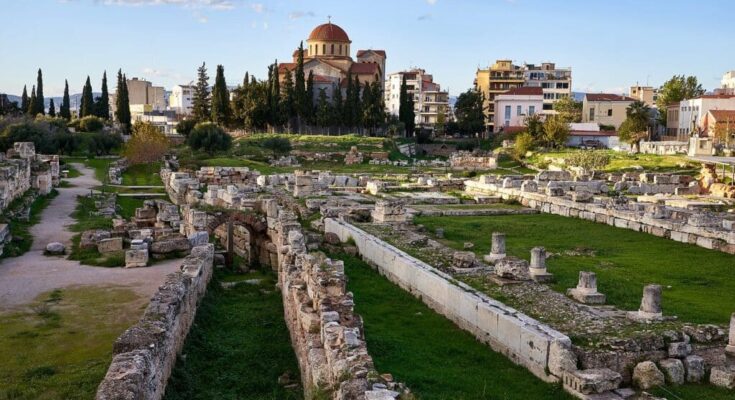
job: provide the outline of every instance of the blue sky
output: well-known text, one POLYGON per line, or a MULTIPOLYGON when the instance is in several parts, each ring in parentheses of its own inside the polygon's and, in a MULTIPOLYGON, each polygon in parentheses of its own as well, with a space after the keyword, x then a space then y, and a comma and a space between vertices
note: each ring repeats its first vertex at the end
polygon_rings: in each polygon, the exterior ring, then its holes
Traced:
POLYGON ((228 84, 238 84, 247 70, 262 78, 273 59, 288 61, 299 40, 305 40, 313 27, 327 20, 328 15, 350 35, 353 51, 370 48, 387 50, 387 72, 419 66, 434 74, 435 80, 455 95, 471 87, 476 67, 484 67, 498 58, 509 58, 519 63, 551 61, 573 68, 573 88, 577 91, 608 91, 620 93, 636 82, 657 86, 674 74, 695 74, 707 90, 717 87, 724 71, 735 69, 735 57, 731 54, 735 27, 726 17, 733 7, 729 1, 635 0, 598 1, 594 0, 373 0, 369 1, 297 0, 0 0, 0 91, 19 95, 25 83, 31 89, 38 66, 44 70, 45 95, 61 95, 65 78, 69 79, 71 93, 80 92, 86 76, 90 74, 94 89, 98 90, 103 69, 112 78, 119 67, 130 77, 142 77, 167 87, 193 79, 198 65, 205 60, 213 77, 215 64, 223 64, 228 84))

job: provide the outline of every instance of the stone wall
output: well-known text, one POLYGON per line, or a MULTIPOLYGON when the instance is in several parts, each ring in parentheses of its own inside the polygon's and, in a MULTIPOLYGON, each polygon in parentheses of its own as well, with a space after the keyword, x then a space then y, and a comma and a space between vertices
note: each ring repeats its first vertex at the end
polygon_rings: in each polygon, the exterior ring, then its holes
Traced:
POLYGON ((377 267, 378 271, 390 280, 421 299, 425 303, 454 322, 463 329, 472 333, 481 341, 488 344, 495 350, 502 353, 515 362, 525 367, 541 379, 554 382, 561 379, 565 371, 576 370, 576 359, 571 351, 571 341, 567 336, 477 291, 446 274, 346 222, 328 217, 325 221, 325 232, 336 234, 342 242, 353 239, 363 259, 377 267))
MULTIPOLYGON (((471 180, 465 181, 466 190, 469 194, 498 195, 505 199, 516 199, 523 205, 543 212, 582 219, 647 233, 657 236, 685 243, 695 244, 701 247, 722 251, 731 254, 735 254, 735 231, 721 215, 704 214, 687 210, 655 204, 654 205, 635 202, 628 202, 625 198, 621 199, 622 203, 618 204, 614 198, 594 198, 592 190, 581 190, 577 187, 570 191, 565 187, 558 186, 554 181, 544 184, 537 180, 505 177, 501 180, 493 181, 490 176, 483 176, 477 181, 471 180)), ((587 184, 592 182, 579 182, 587 184)))
POLYGON ((450 159, 449 158, 450 165, 452 169, 471 170, 485 170, 497 168, 497 158, 492 155, 484 155, 474 154, 470 152, 462 151, 451 154, 450 159))
POLYGON ((113 344, 113 359, 105 377, 98 388, 96 396, 97 400, 122 399, 161 399, 177 356, 181 350, 195 315, 197 306, 204 295, 213 270, 214 247, 210 244, 194 247, 189 256, 184 259, 180 271, 168 275, 165 282, 153 297, 144 314, 138 323, 124 332, 113 344))

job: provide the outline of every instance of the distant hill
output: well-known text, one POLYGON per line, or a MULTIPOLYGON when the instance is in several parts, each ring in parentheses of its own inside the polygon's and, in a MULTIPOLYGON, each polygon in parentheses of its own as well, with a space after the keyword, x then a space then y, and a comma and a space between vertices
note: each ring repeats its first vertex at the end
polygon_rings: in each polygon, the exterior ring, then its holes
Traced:
MULTIPOLYGON (((81 103, 81 99, 82 95, 81 92, 76 94, 70 95, 70 106, 71 110, 78 110, 81 103)), ((57 112, 62 101, 62 97, 44 97, 45 104, 45 108, 48 109, 51 99, 53 98, 57 112)), ((21 103, 21 96, 12 95, 8 94, 7 96, 10 102, 16 102, 19 106, 21 103)), ((93 92, 93 97, 99 97, 101 94, 101 92, 93 92)))

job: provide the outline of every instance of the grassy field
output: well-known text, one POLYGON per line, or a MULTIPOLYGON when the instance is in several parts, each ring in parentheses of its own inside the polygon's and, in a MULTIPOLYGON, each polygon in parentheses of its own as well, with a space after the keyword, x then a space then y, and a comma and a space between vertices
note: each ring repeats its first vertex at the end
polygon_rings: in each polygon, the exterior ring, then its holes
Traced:
POLYGON ((643 285, 656 283, 664 286, 662 307, 665 315, 677 315, 681 320, 689 322, 727 324, 735 302, 735 261, 732 255, 705 249, 694 245, 684 244, 646 234, 572 218, 545 214, 531 215, 478 217, 417 217, 414 223, 423 224, 430 233, 439 227, 444 229, 445 243, 454 248, 461 250, 464 242, 473 242, 475 254, 481 255, 489 253, 492 232, 498 231, 507 233, 507 254, 529 259, 531 247, 543 246, 555 256, 547 260, 548 269, 555 277, 554 289, 561 292, 576 286, 579 270, 596 272, 598 279, 598 290, 607 295, 607 302, 627 310, 635 310, 639 308, 643 285), (566 254, 569 250, 576 253, 566 254))
POLYGON ((572 399, 558 386, 544 383, 522 367, 515 365, 504 356, 477 341, 472 335, 458 328, 450 321, 430 309, 420 301, 378 274, 359 259, 342 254, 337 257, 344 260, 346 273, 349 278, 348 289, 354 293, 356 312, 363 317, 368 348, 380 373, 392 373, 396 380, 406 383, 420 400, 455 399, 502 399, 511 400, 542 399, 572 399))
MULTIPOLYGON (((610 155, 611 159, 605 170, 609 172, 632 170, 641 167, 648 171, 667 171, 687 169, 696 169, 699 165, 689 162, 684 155, 669 155, 665 156, 649 154, 631 154, 624 152, 619 152, 610 150, 606 152, 610 155)), ((541 153, 536 153, 527 160, 531 165, 542 166, 549 161, 553 159, 564 159, 578 150, 569 150, 541 153)))
POLYGON ((384 138, 361 136, 352 134, 344 135, 309 135, 287 134, 272 134, 262 133, 240 138, 236 142, 238 146, 260 147, 263 141, 270 138, 279 137, 287 138, 295 149, 307 151, 347 151, 353 146, 357 146, 359 150, 376 151, 383 151, 383 146, 384 138))
POLYGON ((159 175, 160 167, 160 162, 154 162, 156 163, 133 165, 129 166, 122 174, 122 184, 129 186, 162 186, 163 184, 159 175))
POLYGON ((271 272, 236 275, 222 271, 216 271, 207 293, 197 312, 195 320, 182 352, 185 358, 179 358, 169 381, 164 398, 168 400, 181 399, 303 399, 301 389, 286 389, 278 383, 279 376, 288 372, 293 383, 300 385, 298 365, 290 343, 289 334, 284 322, 281 295, 275 288, 275 275, 271 272), (261 279, 261 284, 241 283, 229 289, 220 287, 220 281, 236 281, 245 279, 261 279))
POLYGON ((98 384, 105 374, 111 359, 112 344, 117 336, 137 320, 142 312, 145 300, 140 298, 130 289, 117 287, 75 287, 42 294, 28 311, 0 313, 0 352, 3 356, 0 365, 0 399, 93 399, 98 384))

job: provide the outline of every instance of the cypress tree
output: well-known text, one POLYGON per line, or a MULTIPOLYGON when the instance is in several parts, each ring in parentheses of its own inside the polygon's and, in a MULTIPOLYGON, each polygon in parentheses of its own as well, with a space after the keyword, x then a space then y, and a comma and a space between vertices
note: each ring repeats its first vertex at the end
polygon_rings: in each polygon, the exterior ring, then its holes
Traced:
POLYGON ((29 110, 29 98, 27 92, 27 88, 25 84, 24 86, 21 99, 21 112, 26 114, 29 110))
POLYGON ((106 75, 106 71, 104 71, 102 80, 101 95, 95 105, 95 115, 104 120, 109 120, 110 118, 109 95, 106 75))
POLYGON ((36 96, 36 103, 37 101, 36 109, 37 113, 45 114, 45 101, 43 91, 43 84, 42 71, 39 67, 37 75, 36 96))
POLYGON ((121 70, 118 70, 116 102, 116 117, 124 132, 128 132, 130 128, 131 118, 129 105, 129 101, 127 85, 126 76, 122 74, 121 70))
POLYGON ((339 82, 333 87, 332 98, 332 111, 333 115, 331 120, 334 125, 341 126, 343 121, 343 103, 342 92, 340 82, 339 82))
POLYGON ((295 92, 294 93, 295 101, 299 119, 307 115, 308 115, 306 101, 307 98, 306 93, 306 88, 304 68, 304 56, 303 41, 301 41, 297 53, 297 62, 294 79, 295 92))
POLYGON ((67 120, 71 120, 70 103, 68 83, 69 81, 65 80, 65 87, 61 105, 60 108, 60 117, 61 117, 67 120))
POLYGON ((204 62, 198 69, 198 75, 197 82, 195 87, 192 108, 192 112, 194 119, 200 122, 207 121, 210 117, 210 102, 207 70, 204 62))
POLYGON ((81 105, 80 106, 79 117, 82 118, 90 115, 94 115, 94 101, 93 97, 92 88, 89 76, 88 75, 85 84, 82 91, 81 105))
POLYGON ((295 113, 295 97, 294 88, 293 75, 290 70, 287 70, 284 80, 284 86, 282 96, 282 107, 286 117, 289 119, 293 117, 295 113))
POLYGON ((313 69, 309 73, 306 85, 306 105, 305 107, 307 120, 311 123, 313 123, 315 118, 314 117, 315 112, 314 111, 315 107, 314 106, 314 84, 313 69))
POLYGON ((215 83, 212 90, 211 105, 211 118, 213 122, 219 125, 225 125, 229 122, 230 116, 229 92, 228 91, 224 75, 224 69, 222 65, 218 65, 216 70, 215 83))
POLYGON ((281 102, 280 82, 277 59, 271 66, 269 70, 268 97, 268 101, 271 119, 271 124, 276 125, 280 125, 283 121, 281 102))
POLYGON ((354 127, 354 122, 352 116, 353 115, 352 111, 353 107, 352 101, 353 95, 353 83, 351 73, 347 78, 345 95, 344 104, 342 108, 342 120, 344 124, 348 127, 354 127))
POLYGON ((35 117, 38 112, 37 109, 37 104, 36 89, 35 84, 32 88, 32 93, 30 98, 29 100, 27 113, 32 117, 35 117))
POLYGON ((316 124, 320 127, 328 127, 331 122, 331 108, 327 98, 326 91, 324 88, 321 88, 319 92, 315 115, 316 124))
POLYGON ((351 104, 352 114, 351 118, 355 126, 358 126, 362 123, 361 118, 362 113, 361 94, 361 86, 359 81, 359 77, 355 74, 353 85, 353 96, 351 100, 351 104))
POLYGON ((243 85, 242 85, 245 89, 249 84, 249 73, 246 71, 243 81, 243 85))
POLYGON ((404 123, 406 135, 408 136, 412 136, 415 123, 414 103, 412 95, 408 93, 406 77, 404 73, 401 85, 399 99, 399 120, 404 123))
POLYGON ((52 117, 56 117, 56 114, 54 102, 53 98, 51 98, 50 101, 48 115, 52 117))

